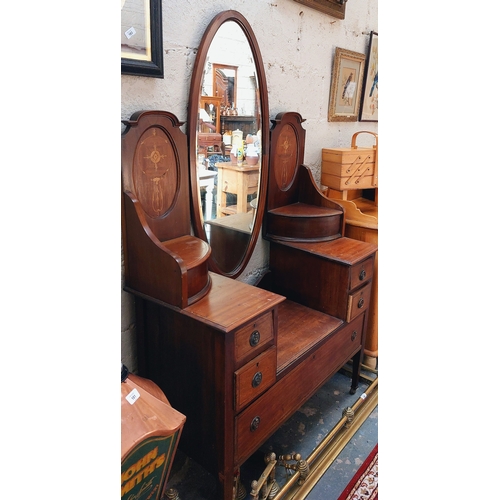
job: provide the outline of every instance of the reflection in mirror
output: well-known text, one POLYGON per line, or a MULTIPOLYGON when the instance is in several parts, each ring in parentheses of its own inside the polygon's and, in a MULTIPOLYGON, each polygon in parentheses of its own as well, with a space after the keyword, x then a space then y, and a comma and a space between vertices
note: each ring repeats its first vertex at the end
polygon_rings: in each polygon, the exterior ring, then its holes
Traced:
POLYGON ((212 248, 211 269, 224 275, 236 277, 247 263, 259 233, 263 212, 263 204, 258 204, 268 181, 262 182, 262 174, 267 180, 267 157, 268 113, 263 66, 253 32, 245 19, 235 11, 226 11, 213 20, 200 44, 190 94, 190 145, 193 212, 195 233, 209 242, 212 248))
POLYGON ((217 64, 213 64, 213 95, 222 97, 222 111, 224 115, 229 114, 229 110, 235 110, 237 83, 237 66, 232 66, 217 64))

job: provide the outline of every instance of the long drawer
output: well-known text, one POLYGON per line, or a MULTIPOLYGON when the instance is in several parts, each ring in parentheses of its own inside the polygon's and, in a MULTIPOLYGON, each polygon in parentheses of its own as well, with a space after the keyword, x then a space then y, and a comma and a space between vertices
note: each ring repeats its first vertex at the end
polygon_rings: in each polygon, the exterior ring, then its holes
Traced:
POLYGON ((340 369, 361 347, 364 314, 350 323, 345 325, 318 349, 310 354, 294 369, 281 379, 253 403, 236 417, 235 434, 235 460, 239 466, 277 429, 334 373, 340 369))

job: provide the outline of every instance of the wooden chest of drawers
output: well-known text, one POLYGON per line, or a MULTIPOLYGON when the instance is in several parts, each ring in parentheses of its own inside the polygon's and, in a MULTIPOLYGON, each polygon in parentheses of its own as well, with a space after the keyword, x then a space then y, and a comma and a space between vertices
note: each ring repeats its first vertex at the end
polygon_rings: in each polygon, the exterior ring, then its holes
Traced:
POLYGON ((297 242, 279 242, 271 241, 270 267, 274 276, 273 281, 273 290, 293 300, 346 321, 349 321, 368 308, 371 288, 365 286, 372 281, 373 274, 375 246, 349 238, 341 238, 333 241, 319 242, 314 244, 297 242))
POLYGON ((351 358, 360 363, 366 326, 365 308, 355 309, 356 301, 363 297, 368 303, 370 284, 370 257, 350 265, 342 263, 337 271, 343 284, 342 289, 330 295, 338 316, 288 299, 280 294, 211 273, 212 287, 207 295, 183 310, 151 299, 137 297, 140 372, 153 380, 166 392, 172 405, 187 417, 179 448, 219 479, 220 490, 217 499, 231 500, 234 476, 240 466, 325 382, 351 358), (340 292, 342 300, 334 299, 340 292))
POLYGON ((235 417, 246 407, 250 405, 275 384, 277 373, 277 306, 286 299, 279 295, 211 272, 212 288, 206 296, 188 307, 181 309, 152 300, 137 298, 140 372, 146 374, 168 393, 169 402, 179 411, 183 411, 187 418, 183 433, 181 449, 220 480, 220 499, 230 500, 235 469, 240 465, 235 455, 235 417))

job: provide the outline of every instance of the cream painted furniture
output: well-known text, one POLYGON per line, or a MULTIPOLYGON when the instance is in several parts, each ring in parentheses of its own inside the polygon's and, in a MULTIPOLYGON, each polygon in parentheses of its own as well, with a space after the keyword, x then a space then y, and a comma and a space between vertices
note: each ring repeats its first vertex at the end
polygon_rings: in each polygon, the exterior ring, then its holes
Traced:
POLYGON ((210 220, 212 217, 213 191, 215 187, 214 180, 218 172, 212 170, 204 169, 200 169, 198 172, 198 176, 200 189, 206 189, 205 200, 205 220, 210 220))

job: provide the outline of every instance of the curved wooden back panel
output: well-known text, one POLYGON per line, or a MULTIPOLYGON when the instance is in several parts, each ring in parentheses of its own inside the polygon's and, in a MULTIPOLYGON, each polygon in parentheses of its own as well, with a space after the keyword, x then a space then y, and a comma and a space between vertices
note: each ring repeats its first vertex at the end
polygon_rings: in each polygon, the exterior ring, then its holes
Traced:
POLYGON ((138 200, 142 207, 148 224, 157 238, 162 241, 185 235, 190 233, 189 181, 188 176, 187 137, 179 128, 182 124, 173 114, 165 111, 140 111, 133 114, 130 119, 122 122, 127 126, 122 136, 122 176, 124 192, 129 193, 138 200), (176 220, 175 225, 170 220, 176 220))
POLYGON ((342 207, 329 199, 320 192, 312 176, 310 169, 304 165, 305 131, 301 124, 305 121, 298 112, 285 112, 279 114, 272 120, 270 166, 266 215, 264 221, 264 234, 267 239, 287 241, 326 241, 341 237, 344 233, 344 217, 342 207))
POLYGON ((165 111, 140 111, 133 114, 130 120, 122 121, 127 126, 122 135, 122 187, 123 195, 122 228, 124 245, 126 289, 183 308, 190 304, 208 292, 210 285, 208 270, 209 244, 191 235, 188 171, 187 138, 179 128, 182 124, 173 114, 165 111))

